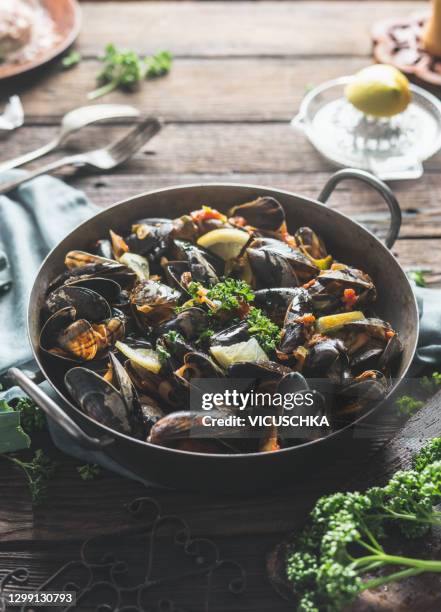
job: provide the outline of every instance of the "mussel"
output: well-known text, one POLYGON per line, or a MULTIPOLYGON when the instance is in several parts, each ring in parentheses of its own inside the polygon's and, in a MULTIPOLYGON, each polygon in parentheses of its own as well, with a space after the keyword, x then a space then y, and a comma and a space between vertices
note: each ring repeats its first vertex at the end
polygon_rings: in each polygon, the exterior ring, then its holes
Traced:
POLYGON ((273 286, 282 287, 296 287, 310 280, 318 274, 319 268, 307 257, 298 250, 291 248, 288 244, 272 238, 258 238, 252 242, 246 250, 246 257, 250 267, 255 288, 264 288, 273 286))
POLYGON ((208 327, 209 323, 207 314, 203 309, 196 307, 192 307, 184 310, 158 327, 156 335, 161 336, 172 331, 176 332, 182 335, 185 339, 190 341, 198 337, 201 332, 208 327))
POLYGON ((232 207, 229 212, 229 216, 234 224, 235 219, 244 220, 247 225, 263 230, 275 231, 279 230, 285 221, 285 214, 282 206, 275 198, 268 196, 263 196, 249 202, 232 207))
POLYGON ((146 281, 141 281, 136 284, 130 295, 130 300, 136 312, 143 322, 149 326, 158 325, 170 319, 174 316, 174 310, 181 295, 178 291, 161 282, 151 279, 146 281))
POLYGON ((99 323, 91 323, 84 318, 78 319, 76 309, 72 307, 65 307, 54 313, 45 323, 40 334, 40 346, 46 352, 59 358, 80 361, 91 361, 98 357, 102 357, 104 352, 117 340, 124 337, 125 331, 124 321, 117 317, 111 317, 99 323))
POLYGON ((132 406, 128 406, 121 393, 109 382, 94 372, 84 367, 74 367, 65 374, 65 384, 71 396, 84 413, 100 423, 118 431, 138 438, 140 434, 140 421, 132 406))
POLYGON ((313 310, 312 301, 307 291, 303 287, 294 289, 294 296, 287 310, 282 330, 280 343, 277 349, 278 358, 283 360, 292 357, 300 358, 299 354, 296 355, 296 351, 312 336, 312 328, 316 318, 312 315, 313 310))

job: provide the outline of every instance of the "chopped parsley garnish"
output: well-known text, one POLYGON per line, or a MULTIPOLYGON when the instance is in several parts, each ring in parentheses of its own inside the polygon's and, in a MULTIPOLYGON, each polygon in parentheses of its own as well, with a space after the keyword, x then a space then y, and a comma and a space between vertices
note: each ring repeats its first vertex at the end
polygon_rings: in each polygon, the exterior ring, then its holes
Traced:
POLYGON ((254 301, 254 294, 250 286, 245 281, 228 278, 226 280, 218 283, 208 290, 207 297, 211 300, 219 303, 219 308, 223 310, 234 310, 240 307, 244 303, 248 303, 254 301))
POLYGON ((184 338, 180 333, 175 330, 171 330, 162 335, 162 336, 171 342, 175 342, 179 340, 183 342, 184 338))
POLYGON ((274 350, 280 339, 280 328, 275 324, 258 308, 252 307, 247 315, 246 320, 249 325, 249 333, 256 338, 259 344, 264 351, 268 353, 274 350))
POLYGON ((171 355, 170 354, 166 349, 163 343, 162 343, 159 338, 156 344, 156 352, 158 356, 160 363, 163 364, 169 359, 171 355))

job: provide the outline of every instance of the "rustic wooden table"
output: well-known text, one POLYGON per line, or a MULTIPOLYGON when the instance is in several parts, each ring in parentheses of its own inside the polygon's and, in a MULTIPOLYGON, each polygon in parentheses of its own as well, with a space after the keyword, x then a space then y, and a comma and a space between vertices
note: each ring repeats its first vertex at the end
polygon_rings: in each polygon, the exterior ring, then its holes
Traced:
MULTIPOLYGON (((163 48, 172 50, 175 59, 170 76, 145 83, 140 91, 132 94, 112 93, 105 101, 132 103, 147 113, 162 116, 167 126, 134 160, 110 175, 81 175, 70 180, 101 207, 143 191, 176 184, 210 181, 245 182, 280 187, 315 197, 334 169, 289 125, 308 85, 353 72, 370 62, 370 27, 375 20, 421 9, 426 3, 408 2, 337 1, 315 2, 83 2, 84 24, 77 46, 83 56, 82 64, 69 71, 61 71, 56 63, 28 77, 2 87, 2 95, 13 91, 21 94, 26 113, 26 125, 2 144, 0 158, 6 159, 45 143, 55 134, 62 113, 86 103, 86 92, 93 88, 99 67, 97 57, 109 41, 147 54, 163 48)), ((59 457, 60 466, 50 488, 49 502, 33 513, 22 474, 3 462, 0 467, 0 572, 26 565, 31 573, 27 588, 34 588, 62 563, 78 556, 80 543, 92 534, 111 533, 130 523, 124 504, 139 495, 155 495, 166 511, 184 516, 194 534, 215 539, 223 555, 242 563, 248 575, 247 590, 240 596, 228 595, 211 604, 210 610, 277 612, 290 608, 274 594, 265 577, 264 557, 268 548, 302 521, 308 506, 322 491, 341 488, 351 472, 361 468, 367 457, 353 457, 353 461, 310 473, 287 491, 239 499, 214 498, 154 490, 108 473, 91 483, 80 480, 73 459, 59 457)), ((400 237, 393 250, 405 267, 429 268, 429 282, 436 284, 441 277, 441 153, 426 162, 422 180, 392 185, 402 206, 404 220, 400 237)), ((385 207, 376 195, 354 184, 343 184, 333 196, 330 205, 384 232, 387 221, 385 207)), ((125 128, 121 123, 102 128, 90 128, 71 140, 70 149, 89 148, 125 128)), ((201 611, 202 586, 187 589, 167 588, 165 594, 186 610, 201 611)))

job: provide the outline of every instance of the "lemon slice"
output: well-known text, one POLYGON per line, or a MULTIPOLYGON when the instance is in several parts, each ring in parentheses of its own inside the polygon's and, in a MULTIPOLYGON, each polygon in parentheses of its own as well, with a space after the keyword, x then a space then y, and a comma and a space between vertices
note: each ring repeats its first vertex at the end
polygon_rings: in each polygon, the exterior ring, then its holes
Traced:
POLYGON ((412 95, 407 77, 393 66, 378 64, 363 69, 356 73, 351 82, 346 86, 345 93, 347 100, 363 113, 377 117, 390 117, 404 111, 410 103, 412 95))
POLYGON ((134 253, 126 252, 119 259, 119 261, 134 271, 137 276, 139 280, 148 280, 150 275, 149 264, 148 260, 144 257, 140 255, 134 253))
POLYGON ((337 330, 346 324, 356 321, 364 320, 365 318, 363 312, 359 311, 352 311, 348 312, 320 317, 317 321, 317 328, 318 332, 323 333, 327 333, 337 330))
POLYGON ((197 240, 198 245, 209 250, 221 258, 226 261, 233 258, 237 257, 242 249, 249 239, 249 235, 248 232, 235 228, 219 228, 206 233, 197 240))
POLYGON ((133 348, 126 344, 120 341, 117 341, 114 346, 119 350, 129 359, 130 359, 142 368, 146 369, 156 374, 161 370, 161 364, 158 355, 153 349, 145 348, 133 348))
POLYGON ((210 348, 210 352, 215 359, 222 367, 226 368, 230 365, 237 362, 254 362, 263 360, 267 361, 268 357, 254 337, 247 341, 238 343, 228 346, 214 346, 210 348))

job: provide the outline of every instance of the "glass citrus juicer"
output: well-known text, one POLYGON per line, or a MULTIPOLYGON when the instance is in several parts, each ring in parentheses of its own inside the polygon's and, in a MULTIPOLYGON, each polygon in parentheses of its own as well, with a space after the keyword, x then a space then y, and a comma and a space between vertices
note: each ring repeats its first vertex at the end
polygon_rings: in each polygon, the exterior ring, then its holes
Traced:
POLYGON ((365 114, 356 108, 346 99, 345 90, 355 77, 347 76, 325 82, 307 93, 302 102, 298 113, 290 123, 294 128, 303 132, 318 151, 328 160, 338 166, 359 168, 370 171, 385 180, 419 179, 423 173, 422 162, 436 153, 441 148, 441 103, 437 98, 420 87, 410 84, 412 100, 404 111, 389 118, 378 118, 365 114))

